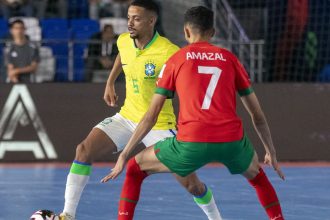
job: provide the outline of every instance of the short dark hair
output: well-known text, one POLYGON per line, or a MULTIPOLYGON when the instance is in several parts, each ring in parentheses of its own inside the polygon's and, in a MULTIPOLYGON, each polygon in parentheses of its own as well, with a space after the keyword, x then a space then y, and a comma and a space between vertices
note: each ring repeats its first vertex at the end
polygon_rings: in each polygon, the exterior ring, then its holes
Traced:
POLYGON ((201 33, 204 33, 212 29, 214 25, 214 17, 213 19, 214 14, 213 11, 203 6, 197 6, 191 8, 187 10, 184 16, 184 22, 185 26, 187 24, 192 25, 192 27, 201 33))
POLYGON ((141 7, 149 11, 154 12, 158 17, 160 12, 158 5, 152 0, 135 0, 131 3, 130 3, 129 7, 132 6, 136 6, 141 7))
POLYGON ((104 31, 107 29, 111 28, 113 31, 114 28, 112 24, 105 24, 103 28, 103 32, 104 31))
POLYGON ((22 24, 25 28, 25 25, 23 21, 24 20, 18 19, 17 19, 13 21, 9 24, 9 28, 11 28, 16 24, 22 24))

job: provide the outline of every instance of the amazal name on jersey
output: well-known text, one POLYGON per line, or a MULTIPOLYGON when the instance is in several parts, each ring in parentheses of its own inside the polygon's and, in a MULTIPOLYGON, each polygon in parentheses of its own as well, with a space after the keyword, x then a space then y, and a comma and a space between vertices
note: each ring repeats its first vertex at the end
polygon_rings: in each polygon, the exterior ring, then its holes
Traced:
POLYGON ((209 53, 203 52, 196 52, 198 53, 192 52, 187 52, 186 55, 186 60, 215 60, 226 61, 226 59, 224 58, 222 53, 215 53, 207 52, 209 53))

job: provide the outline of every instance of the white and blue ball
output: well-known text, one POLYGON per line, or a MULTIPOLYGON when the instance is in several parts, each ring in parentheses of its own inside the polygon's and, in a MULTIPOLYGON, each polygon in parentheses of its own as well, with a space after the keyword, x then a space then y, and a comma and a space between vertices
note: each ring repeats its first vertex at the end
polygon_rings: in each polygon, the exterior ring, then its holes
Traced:
POLYGON ((39 210, 35 212, 30 218, 30 220, 59 220, 59 218, 53 211, 47 210, 39 210))

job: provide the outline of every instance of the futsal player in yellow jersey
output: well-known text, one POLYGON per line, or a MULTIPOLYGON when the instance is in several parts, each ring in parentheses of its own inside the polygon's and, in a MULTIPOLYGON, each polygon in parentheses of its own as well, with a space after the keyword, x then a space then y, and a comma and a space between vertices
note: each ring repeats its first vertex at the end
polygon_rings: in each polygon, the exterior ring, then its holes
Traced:
MULTIPOLYGON (((138 123, 144 113, 148 110, 150 101, 155 89, 155 82, 162 67, 169 57, 179 50, 179 48, 167 39, 161 36, 156 32, 151 40, 142 50, 136 47, 129 33, 125 33, 119 36, 117 43, 120 54, 122 54, 121 59, 122 67, 125 74, 126 84, 126 97, 124 105, 120 111, 120 115, 129 120, 133 121, 134 123, 138 123)), ((167 100, 155 126, 153 130, 162 130, 175 129, 176 118, 174 114, 171 100, 167 100)))
MULTIPOLYGON (((116 151, 121 151, 127 143, 138 123, 148 108, 156 86, 156 80, 160 72, 162 67, 169 57, 175 53, 179 48, 173 44, 167 39, 160 36, 154 29, 158 13, 157 5, 152 0, 135 0, 130 5, 128 11, 128 27, 129 33, 125 33, 119 36, 117 44, 119 49, 119 54, 116 59, 105 89, 104 99, 109 106, 116 107, 117 96, 115 92, 115 81, 123 69, 126 79, 126 97, 125 102, 119 113, 111 117, 105 119, 93 128, 86 138, 77 146, 76 155, 67 178, 64 209, 60 216, 60 220, 70 220, 75 219, 76 211, 81 195, 89 179, 93 160, 99 155, 116 151)), ((189 192, 195 196, 195 201, 203 210, 210 220, 222 220, 211 192, 194 173, 184 178, 177 176, 176 177, 181 184, 186 187, 189 192)), ((172 137, 176 134, 175 127, 175 118, 171 101, 169 99, 160 113, 156 125, 142 141, 146 148, 168 137, 172 137)), ((121 198, 119 208, 118 219, 132 219, 135 207, 138 201, 141 185, 143 180, 146 176, 137 178, 131 175, 134 166, 128 167, 123 189, 124 194, 129 194, 130 198, 121 198)))

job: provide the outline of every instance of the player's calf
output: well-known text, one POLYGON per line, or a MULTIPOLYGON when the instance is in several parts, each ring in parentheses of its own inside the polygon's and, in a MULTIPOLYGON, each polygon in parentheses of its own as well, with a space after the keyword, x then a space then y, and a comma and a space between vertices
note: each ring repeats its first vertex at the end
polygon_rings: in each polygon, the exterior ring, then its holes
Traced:
POLYGON ((129 220, 133 219, 135 208, 138 202, 140 194, 142 182, 148 175, 147 173, 141 170, 134 157, 127 162, 127 168, 126 175, 120 198, 118 214, 118 220, 129 220))
POLYGON ((195 173, 193 173, 185 177, 182 177, 175 174, 176 179, 180 182, 180 183, 188 192, 194 196, 200 196, 205 193, 206 188, 205 187, 204 183, 203 183, 200 181, 195 173))
POLYGON ((279 200, 278 199, 276 192, 272 185, 269 181, 267 177, 262 168, 260 168, 259 173, 256 177, 250 180, 249 181, 249 182, 255 189, 258 197, 261 204, 264 208, 270 220, 284 220, 284 216, 283 216, 279 200))
POLYGON ((89 180, 92 170, 92 162, 95 156, 100 155, 113 151, 115 148, 113 141, 102 131, 98 129, 93 129, 82 143, 77 146, 75 159, 72 164, 70 171, 67 177, 66 187, 65 192, 65 198, 64 211, 63 209, 64 216, 69 216, 75 217, 77 208, 82 194, 85 187, 89 180))
POLYGON ((148 175, 149 173, 160 172, 168 172, 168 169, 159 161, 155 155, 153 147, 148 147, 141 152, 133 158, 128 161, 127 166, 126 175, 121 193, 118 212, 118 220, 129 220, 133 219, 135 208, 138 202, 143 181, 148 175))
POLYGON ((261 167, 260 167, 257 155, 255 154, 250 165, 248 169, 243 175, 247 178, 249 182, 255 189, 258 197, 261 204, 264 208, 270 220, 284 220, 284 218, 278 198, 275 190, 261 167))

